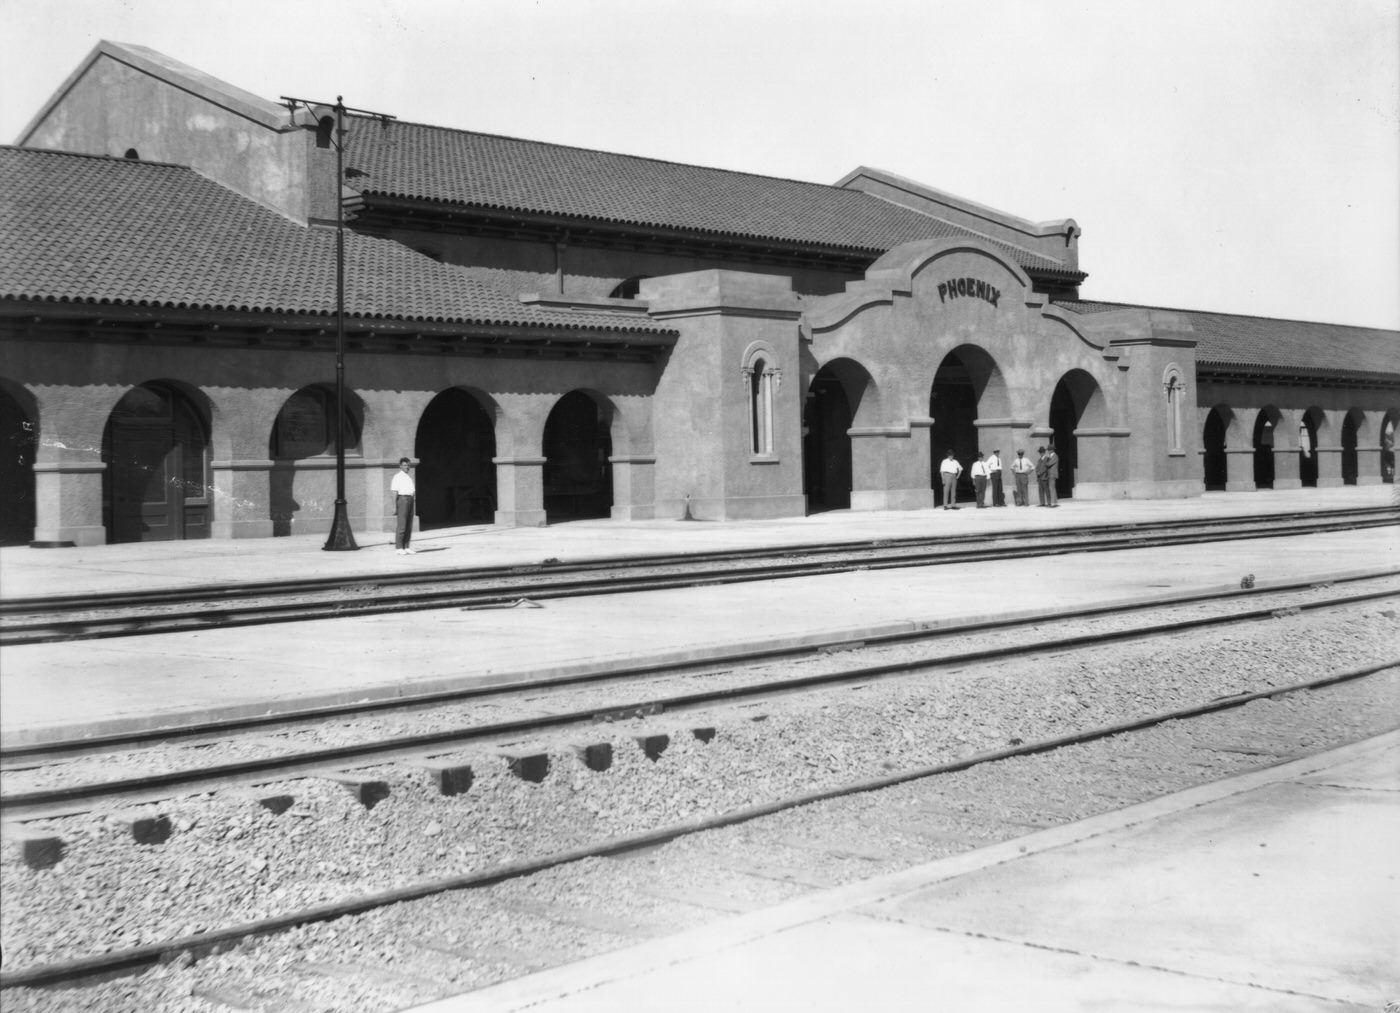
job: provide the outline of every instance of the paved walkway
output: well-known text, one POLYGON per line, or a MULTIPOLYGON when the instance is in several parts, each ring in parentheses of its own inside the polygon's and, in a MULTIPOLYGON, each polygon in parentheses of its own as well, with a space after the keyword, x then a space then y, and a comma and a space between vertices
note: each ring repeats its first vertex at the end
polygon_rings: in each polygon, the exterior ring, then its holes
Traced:
MULTIPOLYGON (((757 643, 809 644, 992 616, 1045 615, 1070 606, 1149 599, 1190 591, 1237 587, 1243 574, 1255 574, 1257 586, 1400 568, 1400 527, 1337 534, 846 574, 781 581, 544 602, 542 608, 434 611, 256 627, 4 648, 0 660, 0 736, 8 744, 97 735, 226 717, 591 671, 639 659, 701 658, 757 643)), ((0 549, 0 589, 6 597, 337 574, 356 582, 389 571, 487 563, 505 563, 890 537, 945 531, 970 533, 1304 509, 1315 504, 1388 504, 1390 486, 1211 496, 1193 500, 1066 504, 1062 508, 827 514, 785 521, 720 524, 674 522, 593 522, 542 529, 459 528, 421 536, 418 556, 397 556, 383 536, 364 536, 360 552, 323 552, 321 537, 221 542, 183 542, 70 549, 0 549)))
POLYGON ((1327 1010, 1377 1013, 1400 996, 1400 867, 1394 853, 1400 834, 1400 731, 1314 757, 1278 766, 887 876, 851 885, 418 1008, 417 1013, 615 1013, 619 1011, 964 1011, 1211 1011, 1281 1013, 1327 1010))

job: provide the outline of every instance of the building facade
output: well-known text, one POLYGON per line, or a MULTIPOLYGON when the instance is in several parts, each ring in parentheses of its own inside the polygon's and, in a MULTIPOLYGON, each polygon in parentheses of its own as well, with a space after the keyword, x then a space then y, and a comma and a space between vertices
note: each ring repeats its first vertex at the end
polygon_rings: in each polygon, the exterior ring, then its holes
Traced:
POLYGON ((55 545, 191 537, 261 537, 328 530, 336 492, 336 430, 343 433, 346 501, 355 530, 392 530, 388 483, 400 455, 417 460, 420 525, 535 525, 579 517, 723 519, 792 516, 823 509, 917 509, 935 506, 938 459, 1055 445, 1062 461, 1060 494, 1079 498, 1184 497, 1204 491, 1393 481, 1392 433, 1400 413, 1400 334, 1390 331, 1080 301, 1079 226, 1071 220, 1035 224, 876 169, 860 168, 831 187, 363 116, 349 116, 340 139, 330 111, 256 97, 144 48, 102 42, 0 158, 5 255, 0 262, 0 425, 10 449, 3 466, 4 542, 55 545), (345 400, 336 413, 336 201, 356 207, 344 237, 345 400))

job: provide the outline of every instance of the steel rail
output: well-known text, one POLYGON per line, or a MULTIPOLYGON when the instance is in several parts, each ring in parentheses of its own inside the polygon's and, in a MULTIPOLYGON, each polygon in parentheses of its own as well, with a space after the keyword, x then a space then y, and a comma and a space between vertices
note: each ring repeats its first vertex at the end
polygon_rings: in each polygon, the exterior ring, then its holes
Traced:
POLYGON ((1183 606, 1229 599, 1288 593, 1330 585, 1356 584, 1400 576, 1400 567, 1346 575, 1267 583, 1250 588, 1237 587, 1077 606, 1045 612, 955 622, 944 625, 771 647, 756 647, 722 651, 686 661, 648 661, 533 680, 525 684, 475 686, 285 711, 242 716, 177 726, 12 746, 0 744, 0 772, 59 760, 187 742, 203 742, 256 730, 264 732, 389 713, 414 711, 529 691, 554 690, 589 684, 709 671, 718 668, 788 659, 863 647, 874 647, 1032 625, 1183 606))
POLYGON ((800 543, 745 549, 726 549, 700 552, 599 557, 567 562, 552 558, 540 562, 494 566, 416 570, 412 572, 234 582, 171 588, 0 598, 0 617, 29 612, 54 613, 111 606, 185 604, 196 594, 209 601, 286 593, 303 594, 332 592, 369 583, 382 588, 449 581, 498 579, 546 572, 554 574, 781 558, 797 555, 964 546, 969 540, 988 541, 1091 539, 1106 534, 1132 535, 1166 530, 1230 528, 1240 526, 1331 520, 1341 524, 1350 519, 1383 523, 1400 521, 1400 512, 1391 507, 1367 507, 1328 511, 1303 511, 1183 520, 1179 519, 1043 529, 1019 529, 998 533, 984 532, 958 536, 940 535, 800 543))
MULTIPOLYGON (((974 549, 939 538, 934 551, 891 551, 887 542, 870 543, 855 556, 839 560, 823 559, 811 547, 755 552, 735 562, 752 562, 720 570, 700 570, 701 565, 717 562, 713 556, 680 556, 661 565, 652 556, 628 563, 622 572, 589 564, 590 577, 558 579, 566 570, 531 571, 548 574, 546 581, 426 591, 365 597, 362 591, 380 592, 380 585, 336 583, 343 596, 331 600, 254 603, 217 608, 196 589, 165 593, 164 601, 179 604, 200 603, 186 611, 104 617, 99 613, 112 611, 114 598, 85 596, 86 610, 100 614, 86 618, 7 622, 0 626, 0 646, 10 646, 386 614, 434 609, 498 607, 519 600, 525 591, 532 600, 660 590, 830 574, 858 570, 1017 559, 1027 557, 1297 535, 1395 523, 1388 510, 1372 511, 1367 518, 1309 515, 1281 530, 1276 514, 1260 527, 1233 525, 1201 538, 1197 523, 1161 525, 1150 535, 1140 527, 1107 527, 1087 541, 1049 542, 1050 533, 1038 533, 1031 544, 1004 545, 1005 536, 987 536, 974 549), (685 566, 684 574, 644 572, 665 565, 685 566), (779 556, 784 562, 761 562, 779 556)), ((300 582, 282 586, 282 597, 305 592, 300 582)), ((61 610, 78 609, 77 597, 61 610)), ((131 607, 118 600, 115 608, 131 607)))
POLYGON ((1034 742, 980 753, 948 762, 905 770, 680 822, 541 857, 506 863, 473 873, 426 881, 305 908, 276 916, 104 954, 16 970, 0 971, 0 991, 14 988, 76 983, 85 979, 133 972, 168 960, 183 953, 200 956, 225 950, 239 942, 310 924, 338 919, 406 902, 525 877, 585 859, 610 856, 661 845, 689 835, 739 824, 802 806, 873 791, 1022 756, 1034 755, 1244 706, 1250 702, 1354 681, 1400 665, 1400 658, 1315 679, 1192 705, 1034 742))
MULTIPOLYGON (((955 656, 858 665, 836 671, 621 702, 506 721, 394 737, 389 739, 337 746, 131 778, 0 795, 0 817, 20 822, 84 812, 101 803, 146 804, 178 795, 200 794, 237 784, 262 783, 296 778, 353 766, 365 766, 422 756, 426 750, 445 752, 507 737, 536 735, 562 728, 594 725, 602 714, 658 714, 754 699, 988 661, 1158 637, 1191 630, 1256 621, 1277 616, 1280 607, 1272 605, 1223 616, 1197 617, 1123 629, 1079 634, 1049 640, 960 652, 955 656)), ((1301 611, 1316 611, 1400 596, 1400 590, 1388 589, 1288 606, 1301 611)), ((947 633, 929 630, 932 640, 947 633)), ((1023 619, 1004 627, 1027 624, 1023 619)))

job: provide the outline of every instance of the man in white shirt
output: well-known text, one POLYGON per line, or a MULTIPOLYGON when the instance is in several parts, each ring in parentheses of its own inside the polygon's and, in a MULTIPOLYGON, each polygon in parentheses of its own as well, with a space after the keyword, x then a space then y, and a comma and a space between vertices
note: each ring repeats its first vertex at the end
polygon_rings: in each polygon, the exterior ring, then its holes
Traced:
POLYGON ((391 491, 396 496, 396 522, 395 545, 397 554, 404 555, 416 552, 409 545, 411 537, 416 486, 413 478, 410 473, 410 461, 406 456, 399 460, 399 470, 394 476, 391 482, 391 491))
POLYGON ((987 468, 990 482, 993 507, 1006 507, 1002 476, 1003 465, 999 453, 999 449, 995 449, 987 462, 987 468))
POLYGON ((978 452, 977 457, 971 467, 971 475, 974 487, 976 502, 976 508, 980 509, 985 508, 985 496, 988 478, 988 469, 982 453, 978 452))
POLYGON ((1015 506, 1029 506, 1028 496, 1029 480, 1031 474, 1035 472, 1035 463, 1025 456, 1025 450, 1017 450, 1017 456, 1011 466, 1015 485, 1014 490, 1015 506))
POLYGON ((960 509, 955 505, 956 499, 956 486, 958 477, 963 469, 954 456, 954 452, 950 449, 940 467, 940 472, 943 485, 943 509, 960 509))

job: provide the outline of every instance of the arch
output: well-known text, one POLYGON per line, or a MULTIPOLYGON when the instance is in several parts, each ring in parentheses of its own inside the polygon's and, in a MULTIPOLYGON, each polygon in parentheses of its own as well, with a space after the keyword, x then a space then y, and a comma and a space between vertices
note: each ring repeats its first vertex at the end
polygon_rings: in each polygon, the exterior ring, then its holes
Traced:
POLYGON ((1381 424, 1380 432, 1381 470, 1382 483, 1393 484, 1395 480, 1395 443, 1396 431, 1400 424, 1400 410, 1393 409, 1386 413, 1381 424))
POLYGON ((803 462, 804 488, 809 513, 849 508, 853 483, 852 446, 849 431, 862 413, 874 414, 877 399, 873 377, 855 360, 840 358, 827 363, 818 370, 808 388, 803 411, 803 462))
POLYGON ((745 381, 750 455, 769 458, 774 452, 776 422, 774 408, 777 391, 781 384, 782 370, 772 349, 766 342, 753 342, 745 351, 742 362, 742 371, 745 381))
POLYGON ((1173 362, 1164 369, 1162 380, 1163 389, 1166 396, 1166 417, 1164 421, 1167 438, 1168 453, 1183 453, 1183 420, 1182 416, 1185 390, 1184 374, 1179 365, 1173 362))
POLYGON ((1102 427, 1106 420, 1106 405, 1102 390, 1095 378, 1082 369, 1072 369, 1064 374, 1057 383, 1052 394, 1049 409, 1049 425, 1052 431, 1051 443, 1059 460, 1056 494, 1057 498, 1070 498, 1072 494, 1078 462, 1078 445, 1075 429, 1102 427))
POLYGON ((1303 487, 1317 487, 1319 474, 1318 451, 1321 437, 1326 431, 1326 414, 1314 406, 1306 410, 1300 418, 1297 443, 1299 459, 1299 479, 1303 487))
POLYGON ((975 423, 978 418, 997 418, 1009 415, 1009 398, 1004 377, 994 358, 981 347, 969 344, 957 346, 943 357, 929 387, 928 414, 933 421, 930 433, 930 480, 935 493, 935 505, 943 505, 939 466, 950 449, 965 468, 959 482, 957 499, 962 500, 972 497, 970 465, 979 449, 979 434, 975 423))
POLYGON ((1281 412, 1275 407, 1271 405, 1260 409, 1256 418, 1252 435, 1252 446, 1254 450, 1254 482, 1257 489, 1272 489, 1275 481, 1275 470, 1274 453, 1275 445, 1280 439, 1278 433, 1282 420, 1281 412))
POLYGON ((140 156, 138 150, 133 147, 126 150, 123 157, 129 160, 139 160, 140 156))
POLYGON ((1209 411, 1202 433, 1204 484, 1206 491, 1224 491, 1228 483, 1228 461, 1226 451, 1229 433, 1234 422, 1232 409, 1225 405, 1216 405, 1209 411))
POLYGON ((38 448, 39 428, 37 399, 22 386, 0 378, 0 545, 20 545, 28 543, 33 537, 36 524, 36 486, 33 468, 38 448))
POLYGON ((1359 409, 1352 409, 1347 412, 1343 420, 1340 433, 1341 461, 1341 476, 1343 485, 1358 485, 1359 457, 1358 453, 1359 441, 1365 432, 1365 413, 1359 409))
MULTIPOLYGON (((310 384, 292 393, 283 403, 271 424, 268 440, 268 456, 271 460, 268 506, 274 537, 291 535, 294 518, 302 508, 296 489, 297 462, 336 456, 336 438, 335 387, 325 384, 310 384)), ((362 400, 347 390, 342 412, 345 456, 362 457, 362 435, 365 410, 362 400)))
POLYGON ((156 380, 129 389, 112 409, 105 427, 103 441, 103 510, 110 543, 208 538, 211 534, 213 500, 210 479, 210 405, 202 393, 176 381, 156 380))
POLYGON ((641 283, 654 276, 648 275, 636 275, 625 279, 617 284, 609 293, 609 298, 634 300, 638 297, 641 283))
POLYGON ((613 445, 612 430, 618 413, 609 398, 592 390, 576 389, 565 394, 554 404, 545 422, 542 445, 545 462, 543 470, 543 496, 547 523, 610 516, 613 503, 612 464, 613 445))
POLYGON ((500 407, 487 395, 479 391, 454 387, 438 393, 423 411, 416 431, 414 453, 418 463, 415 475, 417 491, 415 503, 422 530, 448 526, 492 523, 496 506, 495 427, 500 407))

